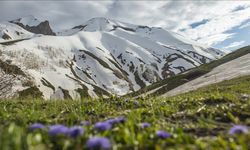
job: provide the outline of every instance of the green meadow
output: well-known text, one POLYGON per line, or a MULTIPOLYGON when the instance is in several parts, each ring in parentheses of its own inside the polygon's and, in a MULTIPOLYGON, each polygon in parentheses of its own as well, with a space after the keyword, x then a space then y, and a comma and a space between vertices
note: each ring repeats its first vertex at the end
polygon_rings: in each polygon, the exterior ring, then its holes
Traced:
POLYGON ((133 149, 154 149, 158 150, 173 149, 179 150, 184 149, 194 150, 199 149, 222 149, 245 150, 250 149, 250 134, 234 133, 236 134, 229 134, 229 130, 235 125, 250 126, 250 76, 246 76, 205 87, 189 93, 167 98, 151 97, 137 98, 137 99, 126 97, 121 98, 115 97, 107 99, 90 99, 90 98, 78 100, 53 100, 47 101, 40 99, 34 99, 30 98, 24 99, 0 100, 0 150, 24 150, 28 149, 35 150, 61 149, 66 150, 76 149, 74 150, 91 149, 86 146, 87 140, 95 136, 104 137, 110 141, 111 149, 120 149, 124 150, 133 149), (52 135, 48 134, 49 126, 56 124, 61 124, 68 127, 79 126, 83 127, 84 133, 74 138, 62 134, 52 135), (123 117, 127 119, 124 122, 113 125, 110 129, 103 131, 95 130, 95 123, 117 117, 123 117), (35 123, 41 123, 47 127, 42 129, 30 130, 30 126, 35 123), (172 135, 166 138, 159 138, 156 133, 159 129, 172 135), (151 125, 142 129, 141 124, 146 122, 151 125), (91 125, 79 125, 83 121, 89 121, 91 125))

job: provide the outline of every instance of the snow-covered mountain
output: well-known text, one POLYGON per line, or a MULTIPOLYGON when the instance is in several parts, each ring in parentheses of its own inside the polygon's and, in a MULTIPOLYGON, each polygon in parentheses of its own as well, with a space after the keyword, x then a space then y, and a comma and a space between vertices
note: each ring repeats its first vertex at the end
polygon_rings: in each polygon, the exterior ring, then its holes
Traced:
POLYGON ((16 40, 24 39, 32 37, 34 34, 30 32, 15 24, 14 24, 7 22, 0 22, 0 42, 4 42, 16 40))
POLYGON ((21 18, 10 21, 8 21, 0 22, 0 42, 18 41, 20 40, 27 39, 31 39, 29 38, 40 36, 40 34, 45 35, 56 35, 51 28, 48 21, 47 20, 43 21, 41 21, 36 18, 32 16, 28 16, 21 18))
MULTIPOLYGON (((18 23, 15 21, 0 23, 2 33, 6 31, 10 32, 21 31, 30 38, 28 39, 15 42, 9 42, 0 44, 0 49, 2 54, 0 58, 5 61, 10 59, 12 64, 20 67, 33 82, 33 86, 38 87, 45 99, 54 98, 65 98, 66 95, 74 98, 88 96, 96 97, 103 96, 107 96, 111 94, 122 95, 135 91, 145 86, 182 72, 188 69, 192 68, 219 58, 225 54, 222 51, 208 47, 205 47, 178 34, 161 28, 133 25, 105 18, 93 18, 85 23, 64 31, 57 33, 57 36, 35 34, 36 32, 31 33, 25 27, 15 25, 20 23, 25 26, 29 25, 36 26, 39 24, 35 20, 23 19, 18 19, 18 23)), ((2 41, 5 40, 2 34, 2 41)), ((19 35, 18 39, 23 38, 19 35)), ((12 38, 13 40, 18 38, 12 38)))
POLYGON ((16 24, 20 26, 28 31, 29 31, 36 34, 51 35, 55 35, 55 34, 52 30, 49 24, 49 21, 45 20, 46 21, 41 21, 36 18, 32 16, 28 16, 14 20, 13 20, 9 22, 16 24))

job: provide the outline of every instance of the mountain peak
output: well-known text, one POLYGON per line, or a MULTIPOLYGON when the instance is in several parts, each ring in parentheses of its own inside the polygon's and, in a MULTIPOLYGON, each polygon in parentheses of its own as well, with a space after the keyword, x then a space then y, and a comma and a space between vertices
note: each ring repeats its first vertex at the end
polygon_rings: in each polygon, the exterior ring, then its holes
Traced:
POLYGON ((109 23, 110 19, 109 18, 101 17, 95 17, 90 19, 86 22, 104 22, 109 23))
POLYGON ((64 33, 62 32, 63 35, 70 33, 70 34, 78 32, 83 30, 88 32, 103 31, 113 31, 117 29, 115 28, 121 28, 125 30, 132 31, 134 32, 138 26, 137 25, 133 25, 128 23, 126 23, 119 21, 103 17, 97 17, 90 19, 84 23, 80 25, 74 27, 71 29, 78 29, 73 31, 72 32, 68 30, 64 33))
POLYGON ((79 26, 82 30, 84 27, 84 30, 89 31, 103 31, 108 29, 112 29, 113 27, 112 23, 113 24, 115 24, 111 22, 110 19, 109 19, 102 17, 95 17, 97 18, 93 18, 87 21, 82 25, 74 27, 75 28, 79 28, 79 26))
POLYGON ((29 16, 25 16, 11 21, 10 22, 18 24, 17 23, 23 24, 24 26, 28 25, 26 26, 30 26, 30 27, 39 25, 42 21, 39 20, 32 15, 27 15, 29 16))
POLYGON ((29 15, 28 16, 22 17, 18 19, 10 21, 10 23, 12 23, 16 24, 20 26, 26 30, 36 34, 52 35, 56 35, 52 30, 49 24, 49 21, 45 20, 46 21, 41 21, 34 17, 35 16, 29 15))

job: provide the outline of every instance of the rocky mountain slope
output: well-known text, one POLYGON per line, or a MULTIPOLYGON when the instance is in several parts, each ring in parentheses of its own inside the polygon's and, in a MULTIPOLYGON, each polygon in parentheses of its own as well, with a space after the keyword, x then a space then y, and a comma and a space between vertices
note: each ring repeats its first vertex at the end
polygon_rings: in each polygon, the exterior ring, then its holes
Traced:
POLYGON ((3 43, 3 42, 16 41, 27 39, 29 39, 33 37, 37 37, 43 35, 56 35, 51 28, 48 21, 47 20, 43 21, 41 21, 32 16, 29 16, 25 17, 10 21, 0 22, 0 42, 3 43))
POLYGON ((163 96, 171 96, 184 93, 195 90, 202 87, 213 84, 221 82, 225 80, 229 80, 235 78, 241 77, 243 76, 250 75, 250 54, 247 54, 243 56, 228 62, 217 67, 208 73, 196 79, 186 83, 162 95, 163 96))
POLYGON ((15 40, 19 40, 29 38, 33 36, 34 36, 34 34, 30 32, 15 24, 8 22, 1 22, 0 25, 0 41, 1 43, 15 40))
POLYGON ((161 95, 165 97, 166 96, 171 96, 191 91, 201 87, 205 87, 205 86, 234 78, 239 78, 237 77, 245 76, 250 74, 249 68, 250 64, 249 60, 250 56, 250 46, 247 46, 234 51, 217 60, 211 62, 189 70, 172 77, 168 78, 152 84, 128 95, 133 97, 144 96, 157 96, 161 95))
POLYGON ((21 18, 14 20, 10 21, 10 23, 13 23, 18 25, 28 31, 36 34, 51 35, 56 35, 52 30, 49 24, 49 21, 45 20, 46 21, 41 21, 32 16, 29 16, 21 18))
POLYGON ((221 51, 209 47, 205 47, 178 34, 161 28, 133 25, 105 18, 94 18, 81 25, 76 26, 70 29, 60 32, 55 37, 52 30, 44 30, 50 28, 49 23, 39 22, 32 17, 17 19, 19 20, 0 23, 0 31, 2 39, 0 39, 1 60, 17 66, 32 80, 32 84, 20 87, 17 91, 28 89, 31 87, 37 87, 42 93, 44 98, 76 98, 89 96, 93 97, 108 96, 111 94, 122 95, 135 91, 153 83, 185 71, 192 68, 219 58, 225 54, 221 51), (37 29, 42 29, 43 33, 35 31, 29 27, 37 27, 37 29), (44 25, 44 28, 39 27, 44 25), (20 32, 23 34, 16 34, 20 32))

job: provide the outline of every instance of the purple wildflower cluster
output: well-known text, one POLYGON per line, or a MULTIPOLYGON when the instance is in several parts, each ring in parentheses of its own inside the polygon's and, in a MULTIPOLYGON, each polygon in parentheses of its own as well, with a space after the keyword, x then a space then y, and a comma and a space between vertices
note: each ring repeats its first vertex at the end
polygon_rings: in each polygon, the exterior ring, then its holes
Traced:
POLYGON ((42 124, 40 123, 36 123, 32 124, 29 128, 30 131, 33 131, 37 129, 44 129, 46 127, 42 124))
POLYGON ((30 132, 31 131, 34 131, 40 129, 40 130, 47 129, 48 129, 48 134, 51 136, 61 135, 65 135, 70 137, 75 138, 82 135, 84 133, 84 129, 80 126, 76 126, 70 127, 70 128, 60 124, 52 125, 47 127, 44 125, 40 123, 35 123, 33 124, 29 127, 30 132))
POLYGON ((88 121, 81 121, 80 124, 82 126, 88 126, 92 124, 88 121))
MULTIPOLYGON (((31 125, 30 124, 29 130, 31 131, 48 129, 48 134, 51 136, 55 136, 62 135, 67 136, 72 138, 76 138, 84 134, 84 129, 80 126, 67 127, 63 125, 59 124, 53 125, 47 127, 44 125, 40 123, 35 123, 31 125)), ((104 137, 93 137, 89 139, 88 140, 86 144, 86 145, 88 149, 102 149, 106 150, 111 148, 111 145, 110 140, 104 137)), ((87 126, 90 125, 90 122, 81 122, 80 124, 87 126)), ((99 124, 99 125, 102 130, 104 128, 102 123, 99 124)))
POLYGON ((144 129, 150 127, 151 125, 151 124, 147 122, 144 122, 140 124, 140 127, 144 129))
POLYGON ((120 124, 118 123, 123 123, 127 120, 126 119, 125 117, 116 117, 118 118, 114 118, 106 120, 105 122, 110 123, 111 125, 120 124))
POLYGON ((86 145, 88 149, 110 149, 111 147, 111 145, 109 139, 108 139, 104 137, 93 137, 91 138, 87 141, 86 145))
MULTIPOLYGON (((72 138, 76 138, 84 134, 84 130, 82 126, 79 126, 67 127, 63 125, 58 124, 49 126, 46 126, 40 123, 33 123, 29 128, 30 131, 41 130, 48 130, 48 134, 51 136, 64 135, 72 138)), ((89 149, 105 149, 103 150, 109 149, 112 147, 110 142, 108 138, 95 136, 90 138, 89 138, 86 143, 86 147, 89 149)), ((119 117, 115 118, 109 119, 108 120, 100 122, 94 123, 93 128, 99 131, 102 131, 109 130, 115 125, 120 123, 124 123, 127 119, 124 117, 119 117)), ((236 125, 231 128, 228 132, 229 135, 238 134, 248 134, 249 130, 247 126, 241 125, 236 125)), ((168 138, 172 136, 171 134, 167 132, 162 130, 158 130, 156 133, 156 137, 159 139, 164 139, 168 138)), ((139 124, 140 128, 143 129, 148 128, 152 125, 148 122, 144 122, 139 124)), ((86 121, 85 121, 80 123, 80 125, 90 126, 90 122, 86 121)))
POLYGON ((96 122, 98 123, 94 124, 94 129, 101 131, 103 131, 108 130, 112 128, 112 125, 110 123, 106 122, 96 122))
POLYGON ((167 132, 160 130, 159 129, 156 133, 157 137, 161 139, 163 139, 171 137, 171 134, 167 132))
MULTIPOLYGON (((69 127, 59 124, 48 126, 46 126, 40 123, 36 123, 32 124, 29 128, 30 131, 40 130, 44 130, 44 129, 48 130, 48 134, 51 136, 55 136, 62 135, 67 136, 72 138, 76 138, 84 134, 84 130, 82 126, 88 126, 91 124, 89 121, 83 121, 79 123, 81 126, 77 126, 69 127)), ((88 149, 110 149, 111 147, 110 140, 104 137, 93 137, 89 139, 88 140, 86 144, 86 145, 88 149)), ((94 129, 101 131, 109 130, 110 129, 115 125, 120 123, 124 123, 126 120, 126 118, 124 117, 119 117, 110 119, 107 120, 102 122, 98 122, 94 124, 94 129)))
POLYGON ((60 135, 65 135, 69 132, 69 128, 63 125, 58 125, 60 124, 56 125, 49 126, 49 129, 48 134, 52 136, 58 135, 62 134, 60 135))
POLYGON ((110 129, 115 125, 120 123, 124 123, 126 120, 126 118, 124 117, 119 117, 110 119, 107 120, 102 122, 98 122, 94 124, 94 129, 101 131, 109 130, 110 129))
POLYGON ((248 134, 249 133, 248 128, 247 126, 241 125, 236 125, 232 127, 231 127, 229 131, 228 130, 228 134, 232 135, 235 134, 248 134))
POLYGON ((75 138, 79 136, 83 135, 84 131, 82 127, 80 126, 75 126, 70 128, 69 127, 68 134, 69 136, 73 138, 75 138))

